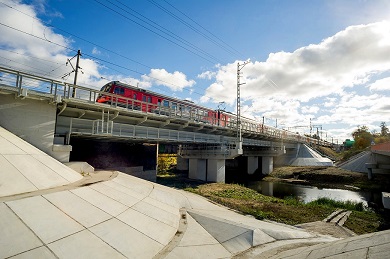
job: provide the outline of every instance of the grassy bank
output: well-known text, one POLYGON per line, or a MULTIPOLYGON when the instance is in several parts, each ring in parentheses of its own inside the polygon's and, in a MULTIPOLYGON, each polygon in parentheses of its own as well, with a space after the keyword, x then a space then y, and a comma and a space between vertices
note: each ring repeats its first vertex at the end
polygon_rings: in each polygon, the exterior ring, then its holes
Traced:
POLYGON ((336 202, 325 198, 305 204, 294 198, 288 198, 282 199, 266 196, 246 187, 235 184, 228 184, 214 183, 212 184, 204 184, 194 188, 192 187, 185 188, 185 190, 201 195, 213 201, 238 211, 244 214, 249 214, 260 220, 265 219, 287 224, 292 225, 317 221, 321 221, 337 209, 345 209, 353 211, 344 226, 358 234, 369 233, 387 229, 387 220, 381 215, 371 211, 365 211, 361 203, 345 202, 336 202))
POLYGON ((291 180, 302 180, 298 183, 324 188, 350 189, 354 190, 358 189, 370 191, 390 191, 390 175, 374 175, 373 180, 368 180, 366 174, 354 172, 335 167, 300 167, 289 166, 285 167, 276 168, 271 174, 262 179, 265 181, 280 182, 290 182, 295 183, 291 180))
MULTIPOLYGON (((157 182, 164 185, 193 192, 203 196, 215 202, 246 214, 252 215, 258 219, 266 219, 286 224, 293 225, 323 220, 338 208, 345 209, 353 211, 344 226, 358 234, 370 233, 390 228, 390 216, 383 211, 364 211, 362 204, 349 202, 337 202, 327 199, 320 199, 311 203, 305 204, 292 197, 288 197, 284 199, 266 196, 261 194, 256 191, 237 184, 224 184, 218 183, 208 184, 202 181, 191 180, 187 178, 187 174, 172 174, 158 175, 157 182)), ((344 189, 351 189, 360 188, 366 190, 383 191, 389 188, 388 180, 377 177, 372 181, 368 181, 365 175, 331 167, 313 167, 284 167, 275 169, 273 173, 263 179, 269 181, 284 181, 297 178, 303 180, 305 184, 320 187, 328 187, 344 189)))

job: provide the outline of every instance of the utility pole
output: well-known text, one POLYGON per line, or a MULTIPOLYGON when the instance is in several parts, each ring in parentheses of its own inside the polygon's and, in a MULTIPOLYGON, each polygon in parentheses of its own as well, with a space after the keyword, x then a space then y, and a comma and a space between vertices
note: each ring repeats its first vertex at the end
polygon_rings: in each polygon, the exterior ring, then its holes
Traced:
MULTIPOLYGON (((77 79, 78 73, 81 68, 79 65, 80 58, 81 54, 81 52, 82 51, 78 50, 77 54, 70 59, 67 59, 66 65, 66 67, 69 63, 72 68, 72 71, 63 75, 62 78, 63 79, 68 78, 74 71, 75 73, 73 86, 72 97, 75 97, 76 95, 76 91, 75 87, 77 83, 77 79), (70 61, 74 58, 77 57, 76 64, 75 68, 70 61)), ((82 71, 79 72, 83 73, 82 71)))
POLYGON ((76 65, 75 72, 74 81, 74 85, 72 95, 73 99, 76 95, 76 89, 75 87, 77 82, 78 70, 80 68, 79 65, 79 61, 81 54, 81 52, 82 51, 78 50, 77 55, 76 65))
POLYGON ((237 131, 238 149, 242 151, 242 142, 241 123, 241 117, 240 110, 241 106, 240 101, 240 86, 246 83, 240 83, 241 71, 245 65, 249 63, 249 61, 245 61, 243 64, 237 63, 237 131))

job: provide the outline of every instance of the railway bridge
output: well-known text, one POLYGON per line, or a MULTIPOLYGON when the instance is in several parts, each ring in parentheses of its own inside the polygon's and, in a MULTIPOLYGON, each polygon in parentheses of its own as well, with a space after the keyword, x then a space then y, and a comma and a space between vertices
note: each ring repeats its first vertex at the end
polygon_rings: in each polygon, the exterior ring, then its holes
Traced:
MULTIPOLYGON (((263 174, 269 174, 273 169, 274 158, 295 150, 302 144, 317 140, 308 139, 294 133, 249 121, 240 124, 241 132, 241 138, 237 135, 238 129, 236 120, 224 125, 214 124, 201 119, 203 115, 193 111, 190 115, 184 116, 182 112, 173 107, 166 107, 157 109, 152 112, 147 112, 137 109, 136 101, 128 99, 125 106, 117 100, 126 98, 113 94, 104 93, 112 98, 110 104, 104 104, 96 102, 97 97, 103 93, 98 90, 71 84, 23 72, 0 67, 0 125, 62 162, 69 162, 72 152, 72 143, 78 140, 94 140, 110 142, 126 142, 154 146, 154 160, 158 154, 158 144, 171 144, 178 145, 178 153, 182 159, 186 159, 190 178, 218 182, 225 182, 225 161, 240 156, 247 156, 247 173, 252 174, 259 168, 263 174)), ((138 106, 151 104, 139 101, 138 106)), ((154 168, 154 178, 156 173, 156 168, 154 168)))

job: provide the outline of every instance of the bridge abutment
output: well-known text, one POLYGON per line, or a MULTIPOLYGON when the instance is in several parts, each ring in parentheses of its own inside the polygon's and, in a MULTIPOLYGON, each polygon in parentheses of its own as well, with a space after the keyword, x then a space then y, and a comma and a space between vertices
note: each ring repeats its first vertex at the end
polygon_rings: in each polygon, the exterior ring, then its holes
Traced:
POLYGON ((72 150, 71 146, 59 143, 55 143, 55 136, 56 112, 57 108, 56 104, 34 99, 23 99, 23 97, 16 97, 12 94, 5 95, 0 95, 0 125, 24 140, 61 162, 69 162, 70 151, 72 150))

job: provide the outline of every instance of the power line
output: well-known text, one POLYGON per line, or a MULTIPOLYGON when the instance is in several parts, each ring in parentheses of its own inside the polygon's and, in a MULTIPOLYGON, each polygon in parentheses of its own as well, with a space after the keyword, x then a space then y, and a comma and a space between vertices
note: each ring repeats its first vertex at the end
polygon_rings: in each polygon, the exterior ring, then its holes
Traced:
MULTIPOLYGON (((211 54, 205 51, 188 41, 181 37, 175 33, 160 25, 152 20, 148 18, 131 8, 127 5, 117 0, 120 4, 128 9, 132 12, 136 14, 138 19, 152 27, 162 32, 167 34, 172 37, 176 40, 192 48, 213 59, 218 62, 220 62, 220 60, 211 54)), ((106 0, 110 3, 120 9, 133 16, 130 12, 126 11, 122 8, 108 0, 106 0)))
MULTIPOLYGON (((182 48, 203 59, 211 63, 215 63, 209 59, 208 58, 203 56, 180 44, 172 40, 158 32, 155 31, 149 28, 137 21, 128 17, 129 16, 124 15, 116 10, 97 0, 93 0, 96 2, 115 13, 132 22, 153 33, 170 42, 181 48, 182 48)), ((121 9, 123 11, 124 11, 122 7, 121 9)))
POLYGON ((237 54, 242 55, 241 53, 232 47, 227 43, 208 30, 190 17, 188 15, 181 11, 170 3, 165 0, 163 1, 191 21, 218 40, 224 44, 221 44, 217 41, 213 39, 193 26, 176 15, 153 0, 149 0, 149 3, 150 2, 168 14, 200 35, 204 37, 218 46, 231 54, 237 54), (226 45, 227 47, 223 46, 226 45))
MULTIPOLYGON (((23 12, 17 9, 2 2, 0 3, 2 3, 6 6, 25 15, 29 17, 45 24, 49 27, 51 27, 68 34, 74 37, 105 50, 109 52, 131 61, 135 63, 139 64, 150 69, 154 69, 153 68, 149 66, 135 60, 129 58, 116 52, 115 52, 104 47, 94 43, 88 40, 66 31, 60 28, 55 27, 30 15, 23 12)), ((84 54, 85 55, 90 57, 96 60, 100 60, 104 62, 111 63, 95 57, 90 55, 84 54)), ((134 70, 129 69, 131 71, 141 75, 145 75, 144 74, 134 70)), ((178 86, 171 83, 165 82, 164 80, 164 83, 166 83, 170 85, 176 86, 178 86)), ((40 38, 42 40, 46 40, 44 41, 50 42, 46 37, 44 39, 40 38)), ((149 77, 158 81, 162 81, 163 80, 156 79, 151 77, 149 77)), ((74 52, 76 51, 73 49, 69 49, 74 52)), ((117 65, 112 63, 110 64, 117 65)), ((201 88, 205 90, 207 89, 201 88)), ((56 69, 52 70, 53 71, 56 69)), ((50 73, 49 71, 48 74, 50 73)))
POLYGON ((36 59, 38 60, 47 62, 59 65, 59 66, 53 69, 49 72, 47 72, 42 76, 46 76, 50 74, 56 70, 63 66, 65 66, 65 64, 61 64, 57 62, 50 60, 44 59, 29 55, 20 53, 18 52, 3 48, 0 47, 1 50, 9 52, 15 54, 31 58, 36 59))
MULTIPOLYGON (((0 26, 1 25, 9 29, 11 29, 35 38, 49 43, 60 47, 73 52, 76 52, 76 50, 67 46, 65 46, 56 42, 51 41, 46 38, 47 37, 43 38, 21 30, 8 25, 0 22, 0 26)), ((92 59, 101 61, 121 68, 141 75, 145 75, 144 73, 141 73, 137 71, 108 61, 92 56, 93 55, 84 54, 84 55, 89 57, 92 59)), ((162 82, 169 85, 176 86, 180 88, 182 88, 181 87, 172 83, 167 82, 163 80, 149 76, 146 75, 148 77, 157 81, 162 82)), ((183 89, 199 95, 202 96, 204 95, 195 91, 190 90, 186 88, 183 88, 183 89)), ((47 73, 45 75, 49 74, 45 71, 43 71, 47 73)), ((18 10, 14 8, 13 8, 11 9, 18 10)), ((208 97, 210 97, 206 95, 204 96, 208 97)), ((60 67, 62 66, 64 65, 60 65, 60 67)))

